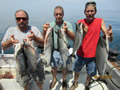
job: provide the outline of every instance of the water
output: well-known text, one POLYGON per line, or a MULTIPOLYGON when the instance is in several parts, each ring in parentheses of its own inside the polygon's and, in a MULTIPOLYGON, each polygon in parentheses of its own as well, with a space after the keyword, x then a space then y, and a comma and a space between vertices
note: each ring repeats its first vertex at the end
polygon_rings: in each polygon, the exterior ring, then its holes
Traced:
MULTIPOLYGON (((108 43, 110 44, 110 48, 115 48, 117 44, 118 46, 120 47, 120 38, 119 40, 120 36, 120 16, 119 18, 120 14, 120 11, 101 11, 97 13, 96 16, 96 17, 103 18, 105 22, 107 27, 108 27, 109 24, 112 25, 113 34, 113 38, 114 38, 113 42, 108 43)), ((37 20, 32 20, 32 17, 29 22, 30 22, 30 25, 34 25, 38 27, 42 33, 42 26, 45 22, 49 22, 55 19, 52 18, 54 17, 46 17, 44 18, 40 18, 37 20)), ((83 14, 74 15, 75 14, 68 16, 70 17, 65 16, 64 19, 72 23, 74 31, 75 33, 75 23, 78 21, 76 20, 82 19, 86 16, 81 15, 83 14)), ((16 26, 15 22, 14 21, 12 22, 0 22, 0 37, 1 39, 4 35, 4 32, 5 34, 7 28, 11 26, 16 26)), ((14 53, 13 49, 11 48, 7 50, 3 53, 14 53)), ((69 41, 71 48, 73 44, 73 43, 71 40, 70 43, 69 41)), ((120 56, 118 58, 120 61, 120 56)), ((1 48, 0 49, 0 54, 1 52, 1 48)), ((0 46, 1 47, 1 43, 0 46)), ((120 49, 119 47, 119 49, 120 51, 120 49)))

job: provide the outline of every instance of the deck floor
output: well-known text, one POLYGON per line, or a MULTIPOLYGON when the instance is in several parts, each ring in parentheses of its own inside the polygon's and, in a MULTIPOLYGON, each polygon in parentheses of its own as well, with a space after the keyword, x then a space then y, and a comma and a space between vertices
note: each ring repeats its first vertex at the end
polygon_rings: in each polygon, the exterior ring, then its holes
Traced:
MULTIPOLYGON (((15 77, 14 79, 0 79, 0 82, 4 89, 5 90, 24 90, 16 81, 15 77)), ((7 70, 11 70, 11 73, 12 71, 15 76, 15 65, 12 64, 15 64, 15 61, 13 61, 13 55, 12 57, 4 58, 8 61, 9 65, 4 62, 5 61, 1 59, 4 59, 0 57, 0 66, 1 66, 0 70, 0 74, 5 72, 6 70, 6 68, 8 69, 7 70), (7 67, 12 67, 10 68, 7 67), (3 65, 5 66, 2 66, 3 65)), ((101 82, 98 83, 99 82, 94 82, 90 87, 90 90, 117 90, 119 89, 114 89, 111 87, 110 80, 106 86, 105 84, 101 82), (99 83, 100 83, 102 84, 100 85, 99 83)), ((77 90, 84 90, 84 87, 86 79, 86 71, 85 66, 80 73, 80 75, 78 83, 79 83, 78 88, 74 89, 77 90)), ((45 76, 46 77, 44 83, 43 90, 50 90, 49 87, 50 83, 52 80, 52 76, 50 72, 51 71, 50 68, 45 68, 45 71, 48 71, 45 76)), ((57 83, 53 89, 51 90, 62 90, 61 84, 62 80, 62 73, 60 72, 58 72, 57 77, 58 82, 57 83)), ((68 86, 67 90, 69 90, 69 88, 72 84, 74 75, 71 71, 69 74, 68 72, 67 78, 68 86)), ((31 81, 30 85, 30 89, 28 90, 38 90, 38 89, 35 82, 33 81, 31 81)), ((71 68, 71 65, 70 66, 71 68)))
MULTIPOLYGON (((21 87, 19 87, 21 86, 17 83, 15 78, 13 79, 0 79, 0 83, 1 83, 4 89, 5 90, 25 90, 21 87)), ((84 90, 84 86, 86 78, 86 73, 83 69, 80 74, 79 80, 78 84, 79 82, 78 88, 75 89, 77 90, 84 90)), ((46 77, 45 75, 46 78, 44 82, 43 90, 50 90, 49 87, 50 82, 52 81, 52 77, 51 73, 46 73, 46 77)), ((57 82, 55 86, 52 90, 62 90, 61 81, 62 83, 62 73, 60 72, 58 72, 57 77, 58 82, 57 82)), ((102 82, 102 86, 105 88, 103 89, 99 83, 96 82, 91 85, 91 89, 89 90, 110 90, 110 89, 107 89, 107 86, 103 83, 102 82)), ((72 84, 74 75, 72 72, 69 72, 67 76, 68 87, 67 90, 69 90, 69 88, 72 84)), ((34 81, 31 81, 30 85, 30 89, 28 90, 38 90, 38 89, 34 81)), ((111 90, 112 90, 114 89, 111 89, 111 90)))

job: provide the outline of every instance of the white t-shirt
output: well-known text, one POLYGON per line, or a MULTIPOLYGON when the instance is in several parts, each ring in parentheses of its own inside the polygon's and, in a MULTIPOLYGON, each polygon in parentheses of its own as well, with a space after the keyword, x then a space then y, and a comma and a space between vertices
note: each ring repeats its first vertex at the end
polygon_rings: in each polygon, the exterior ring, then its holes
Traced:
MULTIPOLYGON (((10 36, 13 34, 15 39, 19 40, 19 43, 22 44, 23 44, 23 40, 26 39, 27 39, 27 35, 28 35, 32 34, 28 31, 32 30, 34 34, 38 37, 42 38, 42 36, 38 28, 34 26, 28 26, 28 30, 22 31, 21 31, 16 27, 12 27, 8 28, 8 29, 5 34, 3 38, 2 42, 4 42, 8 40, 10 40, 10 36)), ((32 41, 31 42, 33 47, 34 45, 34 47, 36 51, 36 55, 38 52, 38 48, 37 50, 38 45, 34 40, 32 41)))

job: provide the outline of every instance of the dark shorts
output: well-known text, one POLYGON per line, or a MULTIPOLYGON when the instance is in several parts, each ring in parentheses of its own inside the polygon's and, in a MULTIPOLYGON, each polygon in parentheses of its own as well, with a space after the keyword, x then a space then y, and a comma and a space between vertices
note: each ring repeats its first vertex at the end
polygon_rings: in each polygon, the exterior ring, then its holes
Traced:
POLYGON ((95 76, 96 74, 96 70, 95 57, 93 58, 84 58, 77 55, 76 54, 76 59, 74 63, 73 64, 73 68, 72 66, 73 70, 73 71, 78 72, 80 72, 84 65, 86 65, 86 69, 88 74, 91 76, 95 76))
POLYGON ((36 82, 40 81, 41 83, 45 78, 45 74, 43 65, 42 65, 40 61, 37 65, 37 70, 28 69, 28 71, 32 77, 36 82))
POLYGON ((29 67, 24 74, 20 74, 18 70, 16 68, 16 79, 19 84, 23 87, 24 87, 28 84, 32 77, 36 82, 43 82, 44 78, 45 80, 45 75, 43 66, 40 61, 37 65, 37 70, 33 71, 30 67, 31 67, 29 63, 28 61, 28 63, 29 67))

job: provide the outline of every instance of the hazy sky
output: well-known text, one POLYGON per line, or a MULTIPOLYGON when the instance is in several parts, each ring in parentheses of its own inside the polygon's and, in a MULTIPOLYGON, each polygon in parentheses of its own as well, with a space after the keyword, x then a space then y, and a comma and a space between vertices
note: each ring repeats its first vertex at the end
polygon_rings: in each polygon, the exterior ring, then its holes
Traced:
MULTIPOLYGON (((35 19, 41 18, 44 17, 53 17, 53 11, 55 6, 59 5, 63 6, 65 13, 66 18, 68 16, 69 16, 81 13, 82 13, 84 12, 80 12, 84 10, 85 3, 91 0, 0 0, 0 21, 7 21, 5 20, 9 21, 10 19, 10 21, 14 19, 14 15, 15 11, 19 9, 23 9, 27 11, 30 17, 30 18, 35 19)), ((120 0, 93 0, 96 1, 97 5, 98 12, 99 11, 103 11, 107 10, 112 11, 117 10, 117 12, 120 8, 120 0)))

